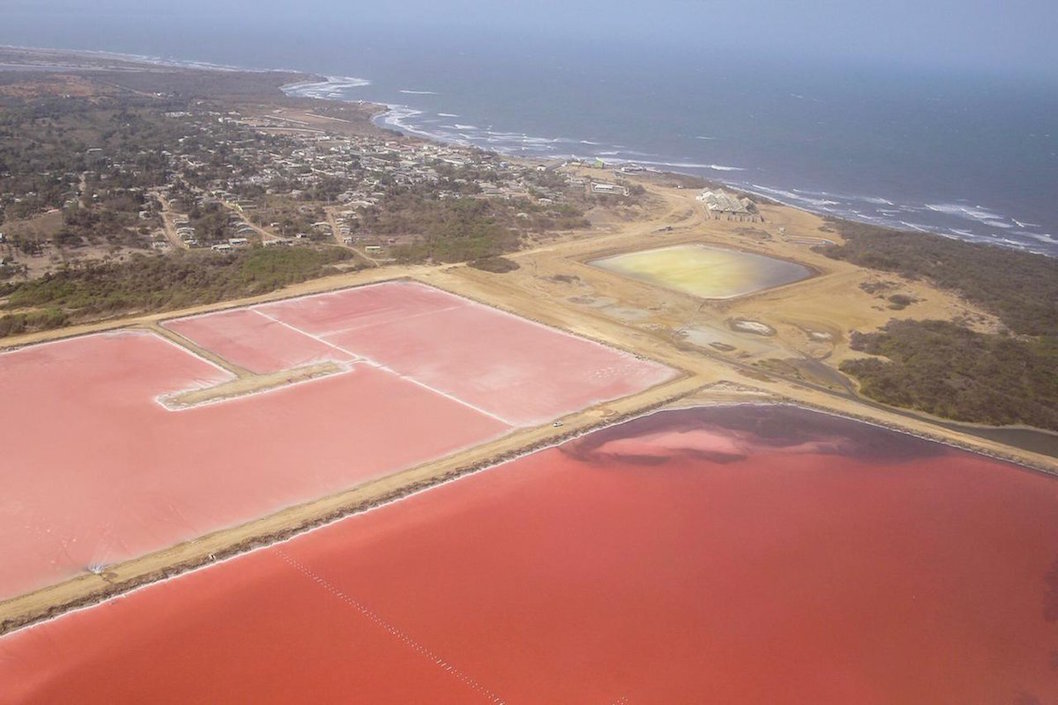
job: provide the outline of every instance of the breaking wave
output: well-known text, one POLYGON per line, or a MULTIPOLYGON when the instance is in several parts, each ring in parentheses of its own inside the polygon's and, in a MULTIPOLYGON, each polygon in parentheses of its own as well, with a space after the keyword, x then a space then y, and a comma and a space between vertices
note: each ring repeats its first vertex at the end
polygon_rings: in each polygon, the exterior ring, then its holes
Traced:
POLYGON ((341 100, 349 100, 346 92, 352 89, 365 87, 371 85, 371 81, 361 78, 353 77, 329 76, 323 81, 318 81, 290 84, 282 87, 283 92, 289 96, 305 97, 318 99, 341 100))

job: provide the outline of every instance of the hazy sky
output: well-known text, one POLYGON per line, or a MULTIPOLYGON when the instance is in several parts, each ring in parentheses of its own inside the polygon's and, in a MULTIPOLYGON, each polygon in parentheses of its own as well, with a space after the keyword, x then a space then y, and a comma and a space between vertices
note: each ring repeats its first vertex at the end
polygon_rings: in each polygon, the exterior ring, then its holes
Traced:
MULTIPOLYGON (((88 37, 114 23, 128 22, 131 16, 218 21, 264 27, 348 26, 351 32, 380 31, 414 33, 432 29, 462 33, 491 32, 507 35, 564 35, 575 41, 657 42, 679 49, 696 48, 776 55, 893 62, 901 64, 1033 72, 1058 78, 1058 0, 538 0, 518 2, 475 0, 412 0, 361 2, 346 0, 17 0, 0 0, 0 42, 19 43, 2 29, 4 15, 21 28, 28 22, 75 21, 88 37)), ((23 31, 31 40, 36 33, 23 31)))

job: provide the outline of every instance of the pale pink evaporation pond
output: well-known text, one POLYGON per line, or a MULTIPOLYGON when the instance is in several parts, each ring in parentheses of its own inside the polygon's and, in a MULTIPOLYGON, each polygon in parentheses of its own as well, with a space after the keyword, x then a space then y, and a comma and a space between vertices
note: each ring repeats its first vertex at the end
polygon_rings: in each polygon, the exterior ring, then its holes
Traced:
POLYGON ((345 362, 353 360, 353 356, 250 309, 238 309, 204 316, 198 316, 167 322, 164 326, 202 347, 220 354, 226 359, 255 373, 264 374, 303 366, 327 360, 345 362))
POLYGON ((404 468, 505 434, 509 426, 376 367, 356 364, 349 372, 245 398, 173 412, 155 401, 159 395, 227 380, 228 373, 149 333, 92 336, 22 349, 0 356, 0 415, 5 461, 0 468, 0 599, 59 581, 94 565, 125 560, 404 468))
MULTIPOLYGON (((304 333, 305 359, 318 352, 320 345, 336 346, 335 354, 365 359, 460 400, 516 426, 540 424, 595 403, 622 397, 672 378, 673 370, 591 341, 584 340, 415 282, 389 282, 342 291, 252 307, 249 311, 304 333)), ((230 320, 228 313, 174 321, 167 326, 236 364, 252 367, 258 364, 259 356, 244 353, 264 346, 269 329, 230 320), (225 333, 217 333, 230 323, 235 325, 225 333)), ((283 360, 298 356, 290 352, 283 360)))
POLYGON ((417 283, 389 283, 168 322, 167 327, 235 364, 263 374, 328 358, 345 364, 346 372, 268 392, 179 411, 167 410, 157 399, 178 391, 216 385, 232 375, 184 349, 148 333, 96 335, 0 353, 0 427, 5 453, 0 483, 0 599, 50 584, 95 566, 122 561, 500 437, 515 427, 545 422, 588 405, 639 391, 673 377, 672 369, 515 317, 417 283))

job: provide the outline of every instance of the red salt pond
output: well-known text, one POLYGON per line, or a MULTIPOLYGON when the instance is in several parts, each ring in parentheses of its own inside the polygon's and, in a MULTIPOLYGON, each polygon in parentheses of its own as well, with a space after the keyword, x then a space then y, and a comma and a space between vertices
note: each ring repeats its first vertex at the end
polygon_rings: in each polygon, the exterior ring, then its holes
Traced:
POLYGON ((0 638, 0 689, 5 703, 185 703, 233 701, 260 703, 571 703, 990 704, 1053 703, 1058 694, 1058 480, 858 423, 785 407, 728 407, 656 414, 495 468, 259 551, 0 638))
POLYGON ((322 359, 347 360, 363 358, 517 426, 542 424, 572 411, 654 386, 673 376, 668 368, 525 320, 421 284, 406 282, 391 282, 169 322, 165 326, 230 361, 258 372, 269 372, 322 359))

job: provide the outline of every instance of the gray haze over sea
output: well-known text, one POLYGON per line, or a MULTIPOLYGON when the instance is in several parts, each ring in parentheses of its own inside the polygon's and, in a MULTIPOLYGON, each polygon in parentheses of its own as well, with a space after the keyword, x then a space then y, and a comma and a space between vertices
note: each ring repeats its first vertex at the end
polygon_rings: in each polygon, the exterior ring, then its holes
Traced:
POLYGON ((755 43, 751 19, 695 31, 663 26, 637 33, 631 16, 588 15, 583 33, 565 16, 562 31, 550 31, 539 19, 519 23, 395 20, 376 8, 354 22, 336 6, 327 13, 256 15, 123 11, 89 14, 75 2, 65 10, 18 3, 6 10, 0 1, 0 43, 97 50, 259 69, 295 69, 330 77, 325 82, 297 87, 295 93, 330 99, 380 102, 391 106, 384 123, 402 131, 532 157, 585 157, 700 175, 815 211, 1058 256, 1058 78, 1044 56, 1039 72, 1028 52, 1017 61, 958 61, 962 48, 948 42, 949 53, 933 57, 894 47, 894 60, 878 42, 857 53, 852 42, 838 56, 821 51, 795 51, 776 27, 765 25, 755 43), (745 42, 734 41, 724 30, 747 33, 745 42))

